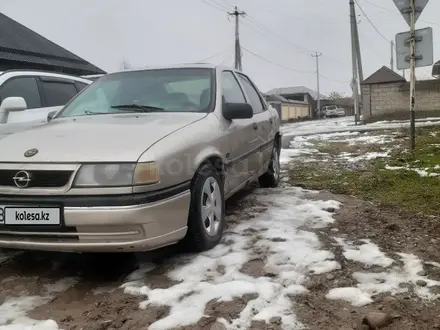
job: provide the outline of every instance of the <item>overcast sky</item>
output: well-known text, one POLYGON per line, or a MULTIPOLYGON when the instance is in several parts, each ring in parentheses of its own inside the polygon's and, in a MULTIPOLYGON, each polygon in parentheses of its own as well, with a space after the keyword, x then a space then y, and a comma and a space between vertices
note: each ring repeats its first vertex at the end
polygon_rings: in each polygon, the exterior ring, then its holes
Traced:
MULTIPOLYGON (((273 88, 303 85, 316 90, 315 59, 310 56, 312 52, 317 51, 323 54, 320 58, 321 75, 321 93, 328 93, 333 91, 350 92, 349 85, 351 73, 350 18, 348 0, 83 0, 71 1, 49 0, 0 0, 0 8, 7 15, 108 72, 119 70, 124 59, 134 67, 203 61, 233 65, 234 28, 233 19, 229 20, 225 10, 236 4, 249 15, 241 21, 241 41, 243 48, 243 70, 249 74, 263 92, 273 88)), ((356 7, 359 21, 359 30, 365 78, 382 66, 390 63, 390 43, 383 39, 356 7)), ((386 39, 393 40, 396 33, 407 31, 408 27, 391 0, 358 0, 359 4, 386 39)), ((440 1, 431 0, 417 24, 417 28, 433 27, 435 40, 440 28, 440 1)), ((430 78, 431 67, 417 69, 418 78, 430 78)), ((434 59, 439 61, 440 43, 436 44, 434 52, 434 59)))

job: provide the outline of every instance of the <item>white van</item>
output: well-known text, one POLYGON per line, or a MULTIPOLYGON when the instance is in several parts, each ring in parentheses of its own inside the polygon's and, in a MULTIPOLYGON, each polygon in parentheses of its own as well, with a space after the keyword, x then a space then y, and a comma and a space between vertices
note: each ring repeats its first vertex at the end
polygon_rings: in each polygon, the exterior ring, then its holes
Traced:
POLYGON ((13 127, 23 127, 23 123, 38 123, 45 122, 50 112, 59 110, 78 93, 94 81, 86 79, 68 75, 47 72, 28 70, 11 70, 0 72, 0 134, 6 131, 11 131, 13 127), (5 126, 9 126, 7 130, 5 126))

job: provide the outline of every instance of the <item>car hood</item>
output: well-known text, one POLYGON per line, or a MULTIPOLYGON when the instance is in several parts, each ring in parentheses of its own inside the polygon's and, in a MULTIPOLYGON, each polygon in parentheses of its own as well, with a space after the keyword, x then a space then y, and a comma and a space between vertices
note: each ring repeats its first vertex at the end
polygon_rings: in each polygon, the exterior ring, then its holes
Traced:
POLYGON ((0 140, 8 135, 26 130, 32 127, 40 126, 45 124, 48 122, 45 120, 38 120, 34 121, 24 122, 22 123, 0 124, 0 140))
POLYGON ((156 142, 179 129, 205 117, 207 113, 165 113, 131 114, 97 115, 70 118, 56 119, 47 124, 34 127, 8 135, 0 137, 0 162, 66 162, 70 163, 85 162, 102 162, 137 161, 143 152, 156 142), (37 148, 39 153, 30 158, 23 157, 26 150, 37 148))

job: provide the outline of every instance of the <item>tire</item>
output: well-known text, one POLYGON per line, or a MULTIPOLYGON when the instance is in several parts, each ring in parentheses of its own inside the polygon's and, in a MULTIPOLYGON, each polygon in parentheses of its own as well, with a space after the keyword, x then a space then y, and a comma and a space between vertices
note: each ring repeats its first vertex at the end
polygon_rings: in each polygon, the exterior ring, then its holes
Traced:
POLYGON ((225 221, 225 209, 224 186, 223 181, 220 174, 212 164, 206 163, 199 168, 193 179, 191 189, 191 198, 188 222, 188 231, 184 241, 186 247, 195 252, 202 252, 213 248, 219 243, 222 237, 225 221), (205 205, 214 205, 212 208, 204 212, 203 210, 205 205), (208 190, 215 195, 213 199, 207 194, 208 190))
POLYGON ((273 147, 271 158, 268 169, 266 173, 259 177, 259 181, 260 187, 265 188, 274 188, 278 187, 280 178, 280 165, 279 152, 279 148, 277 143, 275 143, 273 147))

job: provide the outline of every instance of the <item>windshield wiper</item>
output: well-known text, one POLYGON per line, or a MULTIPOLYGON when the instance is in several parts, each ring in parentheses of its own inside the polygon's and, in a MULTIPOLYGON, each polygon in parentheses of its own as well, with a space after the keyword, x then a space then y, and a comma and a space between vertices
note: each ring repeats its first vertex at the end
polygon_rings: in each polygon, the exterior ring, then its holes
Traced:
POLYGON ((148 105, 130 104, 123 104, 121 105, 115 105, 110 107, 113 108, 124 111, 129 110, 127 111, 146 112, 161 112, 166 110, 163 108, 148 105))
POLYGON ((94 115, 107 114, 111 114, 108 112, 96 112, 88 110, 87 109, 84 113, 87 115, 94 115))

